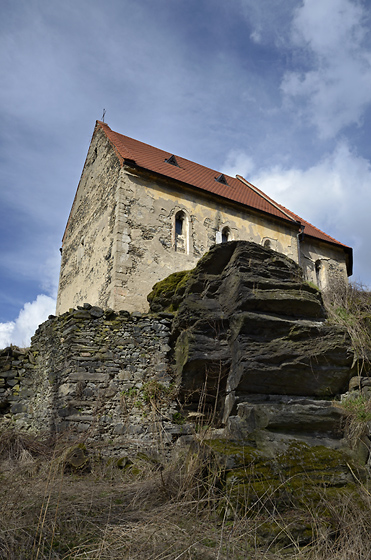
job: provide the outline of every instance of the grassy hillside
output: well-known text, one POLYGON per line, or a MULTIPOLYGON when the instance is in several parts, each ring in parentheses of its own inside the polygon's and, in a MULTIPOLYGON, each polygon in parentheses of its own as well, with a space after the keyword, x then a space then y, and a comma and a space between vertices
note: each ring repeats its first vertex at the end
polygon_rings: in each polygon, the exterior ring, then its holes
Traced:
MULTIPOLYGON (((0 503, 0 557, 4 560, 84 559, 171 560, 186 559, 201 560, 290 559, 347 560, 368 558, 371 547, 371 495, 361 483, 356 491, 330 496, 323 488, 323 497, 313 504, 297 506, 295 499, 277 500, 276 490, 267 493, 244 511, 238 508, 232 494, 226 490, 222 475, 210 456, 200 447, 165 462, 139 453, 134 461, 101 458, 99 446, 87 449, 83 443, 72 446, 65 441, 45 442, 7 430, 1 434, 0 447, 1 498, 0 503)), ((282 485, 291 481, 282 480, 282 485)))

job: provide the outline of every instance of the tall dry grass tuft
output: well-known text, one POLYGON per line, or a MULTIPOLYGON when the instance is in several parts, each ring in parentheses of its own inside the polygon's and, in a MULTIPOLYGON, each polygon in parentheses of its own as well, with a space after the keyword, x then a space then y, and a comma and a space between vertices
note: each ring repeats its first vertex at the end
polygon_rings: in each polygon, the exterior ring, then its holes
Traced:
POLYGON ((313 528, 315 537, 310 547, 302 551, 303 558, 310 560, 368 560, 371 556, 371 496, 366 488, 361 488, 360 492, 344 494, 340 497, 329 500, 325 496, 320 506, 323 512, 321 516, 316 517, 315 512, 311 512, 313 528))
POLYGON ((367 374, 370 369, 371 357, 371 292, 361 284, 355 283, 346 284, 340 280, 337 284, 331 286, 331 289, 323 292, 323 299, 329 318, 329 320, 347 329, 352 341, 352 344, 359 369, 358 374, 361 375, 367 374))
POLYGON ((47 457, 51 455, 51 441, 45 441, 32 435, 20 431, 13 428, 8 428, 0 431, 0 461, 18 462, 21 461, 24 456, 29 456, 30 458, 43 457, 47 457))

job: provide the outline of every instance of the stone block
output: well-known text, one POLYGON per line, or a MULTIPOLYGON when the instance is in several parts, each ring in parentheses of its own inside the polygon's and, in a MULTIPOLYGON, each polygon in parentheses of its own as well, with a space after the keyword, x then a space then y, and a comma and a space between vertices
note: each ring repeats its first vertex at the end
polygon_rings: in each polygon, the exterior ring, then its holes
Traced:
POLYGON ((94 421, 94 416, 90 415, 80 414, 71 414, 73 415, 66 416, 65 419, 66 421, 73 422, 83 422, 87 423, 88 422, 90 423, 94 421))
POLYGON ((12 414, 17 414, 27 412, 28 406, 27 408, 27 404, 18 402, 14 402, 16 403, 12 404, 11 409, 10 409, 12 414))
POLYGON ((132 372, 127 370, 120 370, 118 373, 118 379, 122 381, 129 381, 132 377, 132 372))
POLYGON ((4 378, 7 379, 16 377, 18 374, 17 370, 8 370, 4 372, 1 372, 0 374, 0 378, 4 378))
POLYGON ((18 380, 14 379, 7 379, 7 385, 11 387, 15 387, 18 383, 18 380))
POLYGON ((107 380, 108 380, 108 375, 104 373, 80 371, 78 372, 74 372, 70 374, 69 379, 71 381, 84 381, 103 382, 107 380))
POLYGON ((362 385, 361 386, 362 377, 360 376, 355 376, 351 378, 349 382, 349 391, 355 390, 359 390, 360 389, 362 385))

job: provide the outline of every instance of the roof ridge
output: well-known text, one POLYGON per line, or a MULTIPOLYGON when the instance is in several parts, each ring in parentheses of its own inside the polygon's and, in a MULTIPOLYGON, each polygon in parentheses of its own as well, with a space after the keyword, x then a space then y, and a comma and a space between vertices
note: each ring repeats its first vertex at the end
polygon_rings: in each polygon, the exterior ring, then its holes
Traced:
POLYGON ((335 239, 280 204, 257 187, 242 177, 244 181, 221 172, 173 153, 113 131, 107 124, 101 121, 97 121, 97 125, 103 130, 116 153, 122 165, 126 160, 141 169, 146 170, 209 194, 220 197, 229 201, 280 219, 298 226, 303 225, 307 226, 306 235, 313 237, 318 240, 335 244, 350 250, 351 248, 335 239), (170 165, 165 160, 173 155, 180 166, 170 165), (214 180, 222 174, 227 178, 227 184, 214 180))
POLYGON ((302 218, 290 210, 285 207, 281 204, 277 203, 278 205, 279 206, 285 210, 290 214, 300 220, 303 224, 303 225, 307 225, 311 227, 323 235, 330 239, 337 244, 350 248, 350 247, 342 243, 312 224, 308 221, 302 218))
POLYGON ((285 207, 283 207, 276 202, 270 197, 264 193, 254 185, 248 181, 242 176, 240 175, 236 175, 236 178, 249 188, 250 188, 256 192, 256 193, 273 206, 279 210, 281 210, 284 215, 291 220, 297 223, 297 219, 295 221, 291 214, 281 209, 285 207))
MULTIPOLYGON (((108 125, 108 124, 101 121, 96 121, 102 128, 107 129, 113 135, 121 137, 147 147, 158 152, 161 152, 165 155, 174 156, 178 162, 183 161, 207 170, 215 172, 216 174, 223 175, 234 180, 237 178, 199 163, 179 155, 173 152, 159 148, 147 143, 140 140, 135 139, 120 133, 113 131, 108 125)), ((129 149, 125 146, 126 152, 131 153, 129 149)), ((131 159, 135 161, 134 155, 131 159)), ((183 169, 180 166, 179 169, 183 169)))

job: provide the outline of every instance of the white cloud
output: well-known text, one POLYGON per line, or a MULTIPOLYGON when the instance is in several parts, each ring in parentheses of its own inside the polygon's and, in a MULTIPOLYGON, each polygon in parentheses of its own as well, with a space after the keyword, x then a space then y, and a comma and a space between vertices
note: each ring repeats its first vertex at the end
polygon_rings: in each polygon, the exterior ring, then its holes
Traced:
POLYGON ((223 172, 228 175, 233 177, 238 174, 248 178, 252 173, 255 168, 255 164, 252 158, 245 153, 241 150, 233 150, 228 153, 225 163, 223 167, 223 172))
POLYGON ((31 337, 39 325, 47 319, 50 314, 54 314, 56 304, 55 299, 42 294, 37 296, 36 300, 31 303, 26 303, 20 312, 18 317, 15 321, 11 321, 6 323, 0 323, 0 349, 12 344, 22 347, 29 346, 31 337))
POLYGON ((302 61, 308 69, 287 72, 282 79, 281 89, 288 100, 304 101, 304 114, 317 128, 321 137, 330 138, 336 135, 342 128, 354 124, 359 124, 364 111, 370 102, 371 72, 371 49, 365 44, 366 34, 366 12, 357 0, 304 0, 303 4, 296 9, 292 24, 292 44, 301 51, 302 61))
POLYGON ((255 29, 250 35, 250 39, 254 42, 258 44, 262 42, 262 34, 260 29, 255 29))
POLYGON ((286 38, 288 33, 293 9, 298 4, 297 0, 266 0, 262 1, 250 0, 240 0, 236 3, 239 4, 241 12, 248 22, 252 29, 250 36, 251 40, 257 43, 266 44, 274 44, 279 47, 286 42, 286 38))
POLYGON ((11 322, 4 323, 0 323, 0 348, 3 348, 7 346, 11 343, 11 339, 15 326, 15 322, 11 321, 11 322))
POLYGON ((338 143, 334 151, 325 155, 320 162, 306 169, 295 167, 286 168, 282 166, 254 170, 254 165, 249 156, 245 156, 245 164, 242 152, 230 155, 224 171, 229 174, 241 173, 251 169, 250 177, 247 173, 248 179, 279 203, 285 206, 341 242, 354 247, 355 277, 371 287, 371 263, 369 257, 369 239, 371 239, 371 221, 369 216, 371 204, 371 162, 353 153, 345 141, 338 143))
POLYGON ((55 250, 50 252, 50 256, 46 258, 45 262, 41 266, 41 274, 42 280, 41 284, 42 290, 49 294, 52 298, 56 299, 57 297, 59 279, 60 263, 60 255, 59 251, 55 250))

